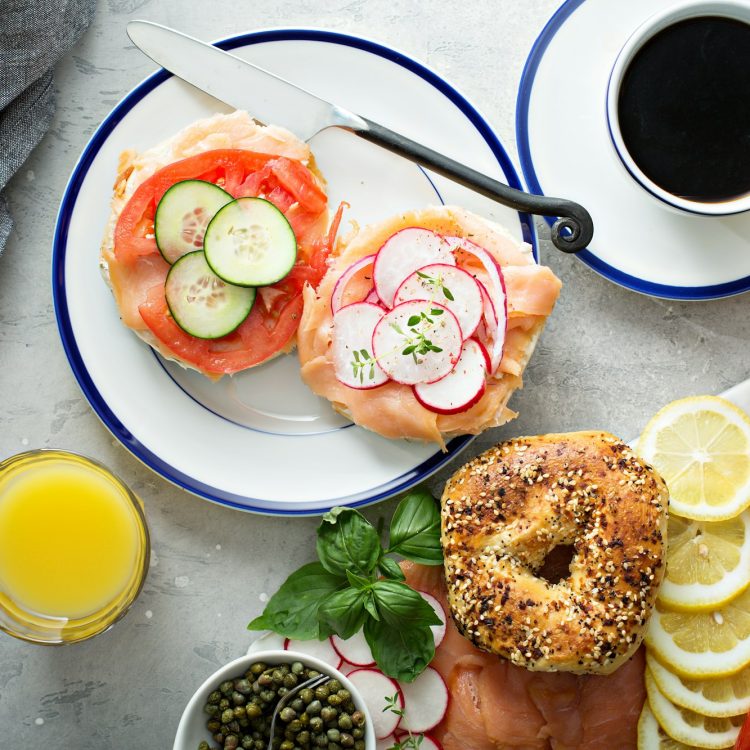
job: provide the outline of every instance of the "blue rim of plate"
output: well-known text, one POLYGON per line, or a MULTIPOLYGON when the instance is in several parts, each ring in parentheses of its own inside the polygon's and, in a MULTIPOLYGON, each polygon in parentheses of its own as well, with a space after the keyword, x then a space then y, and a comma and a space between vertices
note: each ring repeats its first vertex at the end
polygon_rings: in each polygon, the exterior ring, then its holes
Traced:
MULTIPOLYGON (((516 107, 516 137, 521 169, 526 183, 531 192, 540 195, 544 193, 537 177, 532 158, 527 125, 530 99, 537 70, 552 39, 568 19, 586 0, 565 0, 549 20, 535 41, 524 66, 518 91, 516 107)), ((715 285, 684 287, 651 282, 624 272, 602 260, 587 248, 575 256, 603 277, 627 289, 659 298, 688 301, 708 300, 733 296, 750 290, 750 276, 715 285)), ((557 217, 544 217, 551 226, 557 217)))
MULTIPOLYGON (((67 358, 81 390, 95 412, 110 432, 139 460, 165 479, 184 490, 215 503, 240 510, 266 515, 295 516, 313 516, 325 513, 328 507, 311 509, 287 509, 251 504, 264 502, 281 503, 285 501, 266 501, 224 491, 199 481, 177 470, 139 442, 113 412, 97 389, 86 367, 75 340, 70 320, 65 289, 65 258, 70 219, 83 182, 94 160, 105 141, 122 119, 148 94, 173 75, 161 68, 140 83, 121 100, 99 126, 82 152, 65 189, 58 214, 54 235, 52 258, 52 286, 54 307, 59 332, 67 358)), ((263 30, 230 37, 215 43, 217 47, 228 50, 260 43, 279 41, 318 41, 355 48, 386 59, 412 72, 430 84, 450 100, 467 118, 487 143, 511 187, 522 189, 520 181, 506 151, 490 126, 466 98, 433 71, 402 53, 367 39, 325 30, 296 28, 263 30)), ((331 498, 331 507, 337 504, 358 507, 379 502, 409 489, 441 468, 473 440, 474 435, 456 437, 448 443, 446 454, 439 451, 416 467, 387 483, 366 491, 367 496, 347 502, 347 498, 331 498)), ((530 244, 538 261, 538 248, 535 228, 530 215, 518 212, 524 240, 530 244)))

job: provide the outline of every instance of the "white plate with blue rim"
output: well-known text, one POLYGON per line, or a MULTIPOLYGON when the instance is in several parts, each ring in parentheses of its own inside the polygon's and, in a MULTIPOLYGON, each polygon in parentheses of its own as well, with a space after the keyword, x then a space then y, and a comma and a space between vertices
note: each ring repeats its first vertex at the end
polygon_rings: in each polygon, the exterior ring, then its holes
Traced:
POLYGON ((517 99, 516 134, 523 175, 531 192, 550 195, 563 194, 587 207, 596 226, 592 244, 577 257, 602 276, 626 288, 652 296, 680 300, 704 300, 734 295, 750 290, 750 212, 724 216, 703 216, 677 211, 655 198, 632 177, 616 152, 607 122, 607 95, 609 80, 618 55, 630 37, 651 15, 676 5, 675 0, 566 0, 549 21, 534 44, 525 65, 517 99))
MULTIPOLYGON (((301 382, 296 354, 283 356, 261 366, 215 383, 160 358, 121 324, 112 296, 98 273, 98 248, 109 210, 109 198, 120 152, 126 148, 147 149, 197 119, 229 109, 162 70, 151 76, 124 97, 95 133, 75 167, 61 203, 53 248, 53 290, 58 327, 72 370, 87 400, 113 435, 133 454, 162 477, 199 496, 230 507, 266 514, 305 515, 321 514, 336 505, 362 506, 407 490, 442 467, 470 443, 471 436, 452 439, 443 453, 437 445, 385 439, 345 421, 301 382)), ((400 52, 365 39, 321 30, 275 29, 238 35, 217 44, 338 104, 381 123, 515 187, 521 186, 504 148, 482 115, 458 92, 434 72, 400 52)), ((443 203, 459 204, 506 225, 515 236, 531 243, 536 254, 536 238, 530 217, 497 204, 340 130, 326 130, 310 141, 317 163, 327 180, 330 206, 346 200, 351 206, 346 215, 361 224, 377 221, 402 210, 443 203)))

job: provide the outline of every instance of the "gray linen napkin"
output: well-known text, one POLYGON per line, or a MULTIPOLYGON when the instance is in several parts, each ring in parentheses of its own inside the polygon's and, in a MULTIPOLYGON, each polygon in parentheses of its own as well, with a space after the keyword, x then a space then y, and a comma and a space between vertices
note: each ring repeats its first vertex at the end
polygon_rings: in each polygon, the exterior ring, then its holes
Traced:
POLYGON ((53 67, 83 33, 93 17, 96 0, 0 0, 0 255, 12 228, 12 219, 2 192, 10 179, 20 167, 49 128, 54 112, 53 67))

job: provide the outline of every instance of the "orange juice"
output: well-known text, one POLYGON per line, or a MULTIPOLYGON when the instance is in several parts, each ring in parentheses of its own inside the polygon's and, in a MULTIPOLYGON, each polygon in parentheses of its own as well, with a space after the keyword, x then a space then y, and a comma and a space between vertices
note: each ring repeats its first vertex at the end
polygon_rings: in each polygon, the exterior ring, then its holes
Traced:
POLYGON ((139 501, 124 485, 101 466, 80 456, 56 451, 35 451, 11 458, 0 464, 0 625, 14 635, 44 642, 64 642, 89 637, 105 629, 126 610, 140 589, 148 563, 148 534, 139 501))

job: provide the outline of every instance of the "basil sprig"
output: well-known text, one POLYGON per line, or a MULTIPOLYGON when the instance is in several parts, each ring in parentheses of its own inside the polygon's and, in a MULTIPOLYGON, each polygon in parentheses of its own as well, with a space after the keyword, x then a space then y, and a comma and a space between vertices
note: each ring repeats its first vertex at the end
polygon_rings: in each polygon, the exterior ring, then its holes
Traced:
POLYGON ((443 559, 440 544, 440 519, 435 500, 423 489, 408 494, 399 504, 391 522, 388 546, 384 548, 377 530, 356 509, 337 507, 325 515, 317 531, 317 550, 319 562, 311 563, 292 573, 268 603, 263 613, 247 626, 252 630, 269 629, 289 638, 322 640, 334 633, 345 640, 362 629, 379 669, 388 676, 407 682, 413 681, 434 658, 434 640, 429 626, 440 624, 440 620, 425 599, 404 582, 404 576, 393 554, 425 565, 442 565, 443 559))

